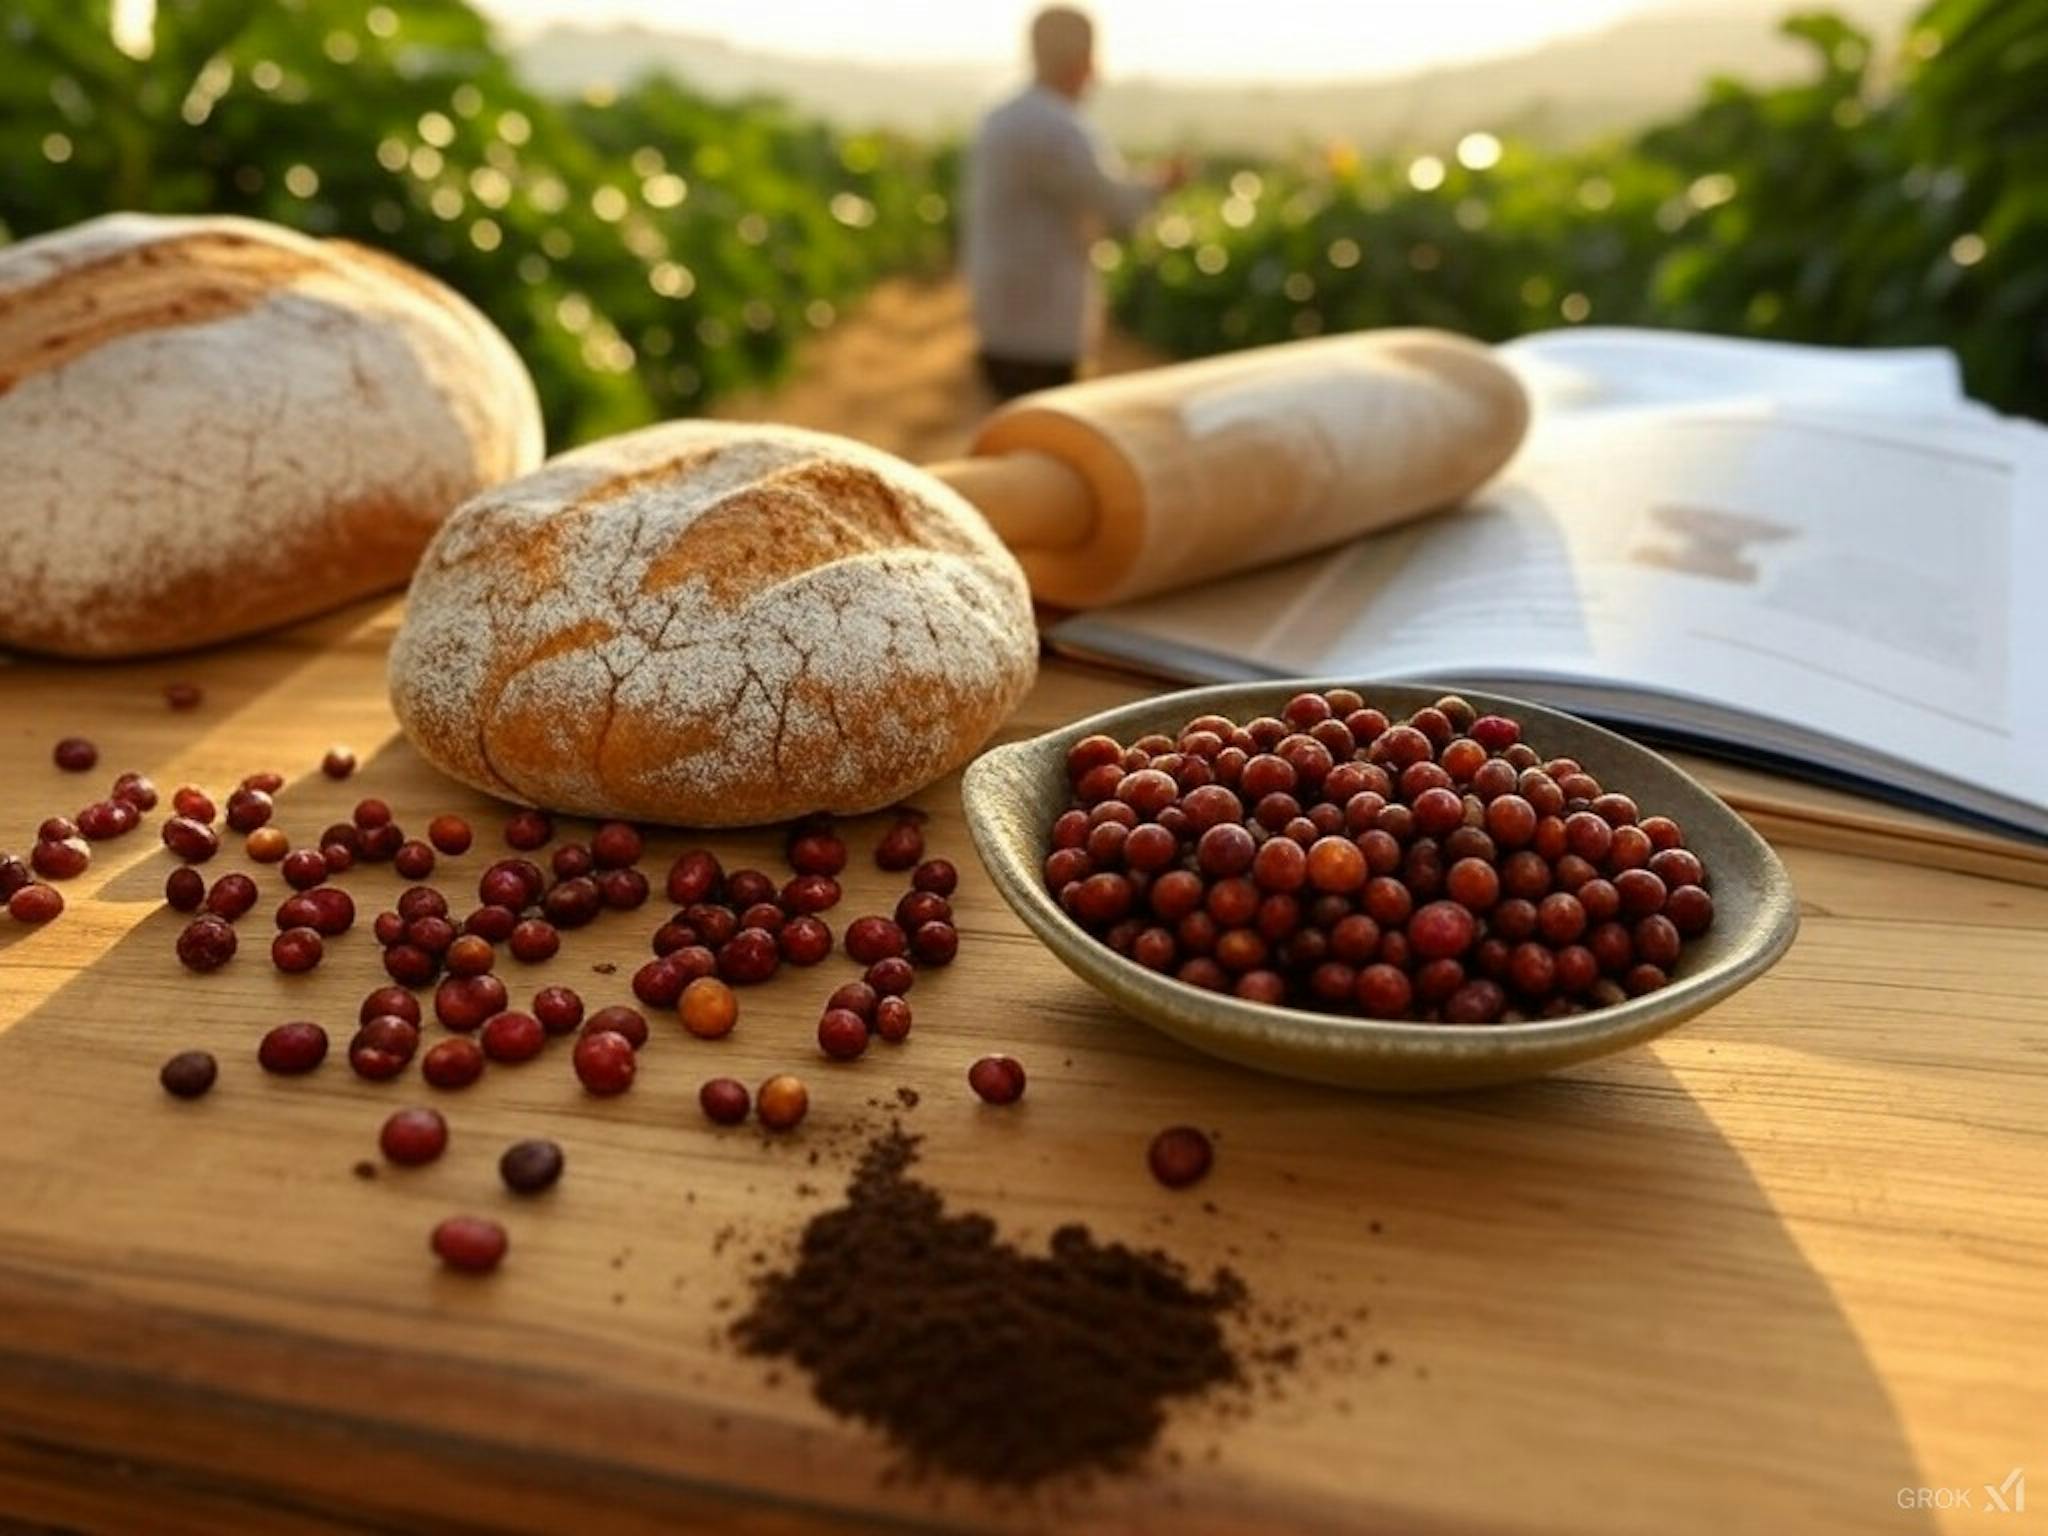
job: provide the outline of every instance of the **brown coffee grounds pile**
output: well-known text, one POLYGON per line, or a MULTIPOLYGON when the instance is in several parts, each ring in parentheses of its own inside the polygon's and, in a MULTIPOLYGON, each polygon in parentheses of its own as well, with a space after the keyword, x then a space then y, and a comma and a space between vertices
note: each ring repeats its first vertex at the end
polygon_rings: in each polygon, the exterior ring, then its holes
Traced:
POLYGON ((794 1268, 758 1277, 752 1310, 732 1327, 735 1339, 747 1353, 793 1359, 812 1375, 816 1397, 832 1411, 874 1424, 904 1451, 913 1469, 941 1471, 992 1484, 1027 1485, 1073 1470, 1127 1470, 1156 1438, 1168 1400, 1245 1380, 1221 1321, 1246 1303, 1242 1282, 1225 1270, 1202 1290, 1166 1255, 1097 1242, 1080 1224, 1060 1227, 1043 1257, 999 1241, 993 1220, 981 1214, 948 1214, 937 1191, 908 1176, 918 1141, 896 1129, 867 1147, 842 1206, 814 1217, 803 1230, 794 1268))

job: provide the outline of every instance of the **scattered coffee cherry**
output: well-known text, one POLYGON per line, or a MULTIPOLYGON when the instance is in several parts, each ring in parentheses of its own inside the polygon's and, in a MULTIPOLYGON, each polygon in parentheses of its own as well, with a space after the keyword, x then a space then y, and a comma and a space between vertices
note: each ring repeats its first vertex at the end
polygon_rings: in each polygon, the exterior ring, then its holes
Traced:
POLYGON ((379 944, 388 948, 403 942, 405 937, 406 921, 402 915, 395 911, 387 910, 377 914, 373 920, 372 931, 379 944))
POLYGON ((755 869, 743 868, 731 871, 726 877, 725 884, 724 904, 736 912, 759 903, 772 902, 778 893, 775 883, 766 873, 755 869))
POLYGON ((784 911, 791 915, 806 915, 826 911, 837 905, 843 894, 839 881, 832 876, 816 874, 799 874, 783 884, 777 898, 784 911))
POLYGON ((816 1031, 820 1049, 827 1056, 837 1060, 851 1060, 863 1054, 868 1044, 869 1034, 867 1023, 858 1015, 844 1009, 828 1009, 821 1017, 816 1031))
POLYGON ((402 841, 394 853, 392 861, 395 870, 403 878, 410 880, 422 880, 431 875, 435 867, 436 857, 434 849, 427 842, 416 840, 402 841))
POLYGON ((427 830, 428 841, 439 853, 453 857, 466 852, 473 843, 473 832, 469 823, 461 815, 443 814, 435 817, 429 822, 427 830))
POLYGON ((181 865, 171 871, 165 882, 165 903, 173 910, 181 912, 194 912, 203 904, 207 891, 206 882, 196 869, 189 866, 181 865))
POLYGON ((551 958, 558 952, 560 945, 559 935, 554 925, 539 919, 526 919, 517 924, 507 940, 508 948, 514 958, 524 963, 538 963, 551 958))
POLYGON ((649 961, 637 970, 631 980, 632 991, 639 1000, 650 1008, 665 1009, 676 1005, 689 979, 670 956, 649 961))
POLYGON ((37 829, 36 838, 38 842, 57 842, 70 840, 80 837, 80 830, 73 819, 60 816, 52 816, 44 820, 37 829))
POLYGON ((697 943, 714 950, 728 941, 740 931, 736 912, 729 907, 707 903, 696 903, 684 909, 678 920, 698 934, 697 943))
POLYGON ((512 1144, 501 1156, 499 1169, 502 1180, 512 1192, 525 1195, 539 1194, 552 1187, 560 1178, 566 1162, 561 1149, 553 1140, 529 1139, 512 1144))
POLYGON ((203 691, 193 683, 175 682, 164 686, 163 697, 168 707, 175 711, 187 711, 197 708, 203 700, 203 691))
POLYGON ((1197 1128, 1183 1125, 1166 1128, 1154 1136, 1147 1153, 1148 1167, 1159 1183, 1170 1188, 1183 1188, 1200 1181, 1209 1171, 1213 1162, 1213 1148, 1210 1138, 1197 1128))
POLYGON ((912 956, 918 964, 933 967, 940 967, 950 964, 958 953, 958 931, 952 924, 943 922, 928 922, 919 926, 910 936, 909 942, 912 956))
POLYGON ((176 945, 178 959, 189 969, 202 973, 217 970, 232 958, 237 947, 236 932, 229 922, 220 917, 209 914, 198 917, 183 930, 176 945))
POLYGON ((914 983, 915 973, 911 963, 899 956, 889 956, 877 961, 867 968, 864 979, 879 996, 899 995, 908 991, 914 983))
POLYGON ((954 865, 946 859, 932 859, 919 864, 912 873, 911 882, 914 889, 933 893, 943 897, 950 897, 957 888, 958 874, 954 865))
MULTIPOLYGON (((443 966, 452 977, 468 977, 481 975, 491 971, 495 962, 495 951, 490 942, 471 933, 452 937, 442 953, 443 966)), ((446 919, 435 919, 444 924, 446 919)))
POLYGON ((243 790, 251 790, 274 796, 284 786, 285 780, 282 774, 272 771, 263 771, 248 775, 241 781, 239 788, 243 790))
POLYGON ((607 909, 619 911, 635 910, 646 903, 650 893, 650 884, 645 875, 635 868, 614 868, 601 871, 596 878, 603 904, 607 909))
POLYGON ((626 867, 638 863, 644 853, 644 840, 637 829, 625 822, 611 821, 600 825, 592 836, 590 847, 597 867, 607 869, 626 867))
POLYGON ((778 1074, 761 1083, 755 1097, 756 1114, 764 1128, 774 1131, 791 1130, 805 1118, 809 1104, 808 1090, 800 1078, 789 1074, 778 1074))
POLYGON ((590 1016, 583 1026, 584 1033, 612 1032, 624 1037, 636 1052, 645 1046, 649 1037, 649 1026, 645 1016, 635 1009, 621 1005, 612 1005, 599 1010, 590 1016))
POLYGON ((872 1020, 876 1011, 879 995, 874 987, 865 981, 855 981, 844 984, 832 993, 826 1004, 827 1009, 844 1009, 854 1012, 865 1020, 872 1020))
POLYGON ((730 1034, 737 1022, 738 1002, 731 986, 717 977, 703 976, 690 981, 681 992, 678 1005, 681 1021, 688 1032, 699 1039, 720 1039, 730 1034))
POLYGON ((722 868, 716 856, 707 850, 693 849, 681 854, 672 866, 666 879, 666 893, 670 901, 681 908, 708 900, 720 888, 723 878, 722 868))
POLYGON ((290 843, 287 835, 280 829, 274 826, 264 826, 248 834, 245 843, 245 850, 250 858, 257 863, 270 864, 277 863, 287 857, 290 851, 290 843))
POLYGON ((347 747, 337 744, 328 749, 322 760, 321 769, 325 776, 333 780, 343 780, 352 775, 358 765, 355 753, 347 747))
POLYGON ((259 1047, 258 1059, 264 1070, 281 1075, 297 1075, 312 1071, 324 1061, 328 1048, 328 1035, 318 1024, 307 1021, 295 1021, 276 1026, 266 1033, 259 1047))
POLYGON ((780 965, 780 950, 775 936, 763 930, 750 928, 739 931, 717 949, 718 974, 730 983, 748 985, 763 983, 771 978, 780 965))
POLYGON ((66 771, 75 772, 88 771, 98 763, 98 748, 91 741, 81 737, 68 737, 60 740, 54 746, 52 756, 56 766, 66 771))
POLYGON ((40 925, 55 919, 64 910, 64 897, 53 887, 42 883, 32 882, 15 890, 7 899, 7 910, 13 920, 28 925, 40 925))
POLYGON ((737 1080, 729 1077, 720 1077, 707 1080, 701 1085, 699 1095, 700 1107, 707 1118, 721 1125, 737 1124, 745 1120, 751 1108, 751 1098, 745 1086, 737 1080))
POLYGON ((408 923, 424 917, 447 917, 449 910, 446 898, 437 890, 428 886, 411 886, 400 893, 397 902, 398 913, 408 923))
POLYGON ((507 990, 500 979, 490 973, 471 976, 455 976, 442 981, 435 991, 433 1004, 436 1017, 446 1028, 464 1033, 478 1029, 485 1020, 505 1010, 508 1002, 507 990))
POLYGON ((422 1075, 429 1084, 438 1088, 453 1090, 471 1085, 482 1073, 486 1064, 483 1052, 474 1040, 465 1035, 443 1039, 430 1048, 422 1059, 422 1075))
POLYGON ((364 999, 359 1010, 358 1023, 366 1023, 379 1016, 390 1015, 402 1018, 416 1026, 421 1023, 422 1013, 419 1003, 412 993, 399 986, 383 986, 372 991, 364 999))
POLYGON ((282 972, 294 974, 310 971, 318 965, 323 957, 324 947, 321 937, 315 930, 307 927, 297 927, 278 933, 272 942, 271 953, 274 967, 282 972))
POLYGON ((331 876, 344 872, 353 866, 356 855, 348 845, 340 843, 326 843, 321 846, 318 853, 324 862, 327 873, 331 876))
POLYGON ((205 903, 206 910, 232 923, 252 909, 258 899, 259 891, 253 879, 241 872, 231 872, 220 877, 206 894, 205 903))
POLYGON ((539 1054, 545 1045, 547 1034, 537 1018, 527 1012, 509 1010, 493 1015, 481 1028, 480 1043, 487 1057, 498 1062, 520 1062, 528 1060, 539 1054))
POLYGON ((924 851, 924 840, 922 828, 916 820, 903 820, 891 827, 878 842, 874 854, 876 865, 885 870, 898 871, 912 868, 922 860, 924 851))
POLYGON ((405 838, 402 829, 394 823, 387 824, 367 829, 362 832, 357 853, 359 860, 367 863, 391 861, 404 844, 405 838))
POLYGON ((336 937, 352 928, 356 915, 353 899, 346 891, 332 885, 324 885, 289 897, 281 904, 279 926, 310 926, 325 937, 336 937), (287 908, 292 919, 290 923, 284 922, 287 908))
POLYGON ((757 929, 773 934, 778 933, 786 921, 786 915, 778 904, 771 902, 759 902, 749 906, 740 913, 739 920, 742 929, 757 929))
POLYGON ((911 1031, 912 1011, 907 999, 900 995, 890 995, 878 998, 873 1018, 874 1033, 889 1043, 901 1043, 911 1031))
POLYGON ((124 835, 136 826, 140 818, 139 809, 123 800, 108 800, 93 803, 82 808, 76 819, 79 834, 89 841, 105 841, 124 835))
POLYGON ((466 1273, 484 1273, 494 1270, 502 1261, 510 1243, 504 1228, 497 1222, 482 1217, 454 1216, 444 1220, 434 1228, 430 1240, 431 1249, 447 1268, 466 1273))
POLYGON ((198 1050, 187 1050, 174 1055, 164 1063, 159 1075, 161 1085, 168 1094, 181 1099, 194 1099, 205 1095, 213 1086, 217 1077, 217 1062, 211 1054, 198 1050))
POLYGON ((406 923, 403 941, 439 958, 445 955, 458 936, 455 928, 446 918, 438 916, 423 916, 406 923))
POLYGON ((805 967, 820 963, 830 954, 833 946, 833 937, 830 927, 821 919, 812 915, 801 915, 793 918, 783 925, 777 936, 778 947, 783 960, 793 965, 805 967))
POLYGON ((489 905, 474 910, 463 920, 462 929, 465 934, 480 937, 493 944, 507 940, 519 921, 518 914, 509 907, 489 905))
POLYGON ((968 1070, 968 1083, 979 1098, 992 1105, 1006 1105, 1016 1102, 1025 1092, 1026 1078, 1022 1064, 1009 1056, 992 1055, 978 1059, 968 1070))
POLYGON ((139 812, 147 812, 156 808, 159 802, 158 792, 152 780, 138 772, 124 772, 115 779, 111 789, 111 798, 132 806, 139 812))
POLYGON ((172 808, 176 815, 210 826, 218 814, 212 799, 196 786, 182 786, 173 793, 172 808))
POLYGON ((11 855, 0 855, 0 901, 10 898, 14 893, 32 882, 32 871, 22 860, 11 855))
POLYGON ((542 899, 543 916, 558 928, 573 929, 586 925, 598 916, 603 906, 601 893, 595 881, 586 876, 560 881, 550 888, 542 899))
POLYGON ((419 1166, 435 1161, 445 1150, 448 1139, 448 1124, 439 1112, 430 1108, 412 1107, 395 1111, 385 1121, 379 1135, 380 1150, 389 1162, 406 1166, 419 1166))
POLYGON ((393 816, 391 808, 385 801, 373 797, 360 800, 352 812, 351 819, 355 827, 363 833, 391 824, 393 816))
POLYGON ((235 831, 248 833, 268 824, 274 814, 274 802, 270 794, 260 789, 240 788, 230 794, 225 807, 225 819, 228 826, 235 831))
POLYGON ((637 1070, 636 1054, 630 1040, 611 1030, 587 1031, 577 1038, 573 1053, 572 1062, 576 1075, 586 1090, 594 1095, 609 1096, 624 1092, 631 1087, 637 1070))
POLYGON ((424 986, 433 981, 440 970, 438 957, 415 945, 400 942, 383 951, 382 962, 388 975, 399 984, 410 987, 424 986))
POLYGON ((205 822, 180 815, 166 819, 160 834, 166 847, 188 864, 206 863, 219 851, 219 835, 205 822))
POLYGON ((301 848, 285 856, 280 865, 280 872, 287 884, 297 891, 305 891, 324 883, 329 872, 327 861, 321 852, 301 848))
POLYGON ((91 861, 90 847, 85 840, 75 835, 37 841, 31 851, 30 863, 35 872, 49 879, 72 879, 85 872, 91 861))
POLYGON ((381 1081, 396 1076, 409 1064, 417 1050, 420 1037, 418 1026, 401 1016, 393 1014, 373 1017, 363 1022, 351 1040, 348 1054, 351 1067, 358 1075, 368 1080, 381 1081))
POLYGON ((843 841, 827 828, 815 827, 800 831, 791 838, 787 850, 787 862, 799 875, 836 876, 844 869, 847 861, 847 850, 843 841))
POLYGON ((931 892, 912 890, 899 899, 893 919, 906 934, 914 933, 917 928, 928 922, 951 923, 953 916, 950 903, 943 897, 931 892))
POLYGON ((552 822, 546 813, 536 809, 524 809, 507 819, 504 830, 505 842, 513 848, 522 851, 532 851, 545 845, 553 836, 552 822))
POLYGON ((884 958, 903 954, 907 946, 907 939, 901 927, 886 917, 865 916, 854 920, 845 930, 844 945, 847 955, 859 964, 870 965, 884 958))
POLYGON ((546 880, 539 868, 527 860, 510 859, 498 861, 485 870, 478 880, 478 898, 484 904, 505 907, 515 912, 539 900, 545 889, 546 880))

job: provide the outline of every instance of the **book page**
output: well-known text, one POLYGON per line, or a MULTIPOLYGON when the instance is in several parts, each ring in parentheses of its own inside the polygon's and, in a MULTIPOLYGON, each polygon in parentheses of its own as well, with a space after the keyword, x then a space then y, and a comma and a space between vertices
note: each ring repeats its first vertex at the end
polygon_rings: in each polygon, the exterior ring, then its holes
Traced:
POLYGON ((2048 564, 2041 430, 1962 413, 1919 423, 1898 412, 1708 404, 1553 414, 1501 479, 1467 507, 1268 573, 1100 613, 1084 621, 1096 647, 1117 630, 1184 652, 1179 672, 1434 677, 1490 682, 1618 718, 1739 742, 1871 777, 1910 772, 1921 792, 1968 804, 1973 791, 2048 810, 2048 618, 2031 596, 2048 564), (1236 665, 1201 665, 1201 651, 1236 665))

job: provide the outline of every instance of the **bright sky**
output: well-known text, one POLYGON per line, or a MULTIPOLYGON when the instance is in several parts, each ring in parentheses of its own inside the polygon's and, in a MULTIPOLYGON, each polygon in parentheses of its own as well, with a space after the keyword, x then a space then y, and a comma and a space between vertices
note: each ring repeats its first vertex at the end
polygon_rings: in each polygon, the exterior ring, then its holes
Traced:
MULTIPOLYGON (((1104 73, 1189 79, 1306 78, 1386 74, 1521 49, 1559 35, 1595 28, 1625 14, 1651 9, 1658 0, 1086 0, 1099 25, 1104 73)), ((477 0, 481 8, 518 32, 552 21, 633 22, 713 35, 759 50, 894 62, 968 61, 1007 64, 1020 57, 1025 26, 1038 0, 477 0)))

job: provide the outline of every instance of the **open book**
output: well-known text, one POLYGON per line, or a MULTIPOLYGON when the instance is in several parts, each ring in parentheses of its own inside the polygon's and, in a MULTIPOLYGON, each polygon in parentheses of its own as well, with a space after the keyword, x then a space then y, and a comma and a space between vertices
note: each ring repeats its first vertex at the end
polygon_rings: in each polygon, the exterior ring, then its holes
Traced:
POLYGON ((1545 334, 1502 347, 1537 404, 1530 438, 1500 477, 1464 507, 1334 549, 1197 588, 1074 616, 1049 631, 1054 648, 1193 682, 1295 675, 1434 680, 1532 697, 1646 735, 1762 763, 1999 828, 2048 839, 2048 427, 1999 417, 1964 398, 1952 357, 1943 351, 1853 352, 1652 332, 1586 330, 1545 334))

